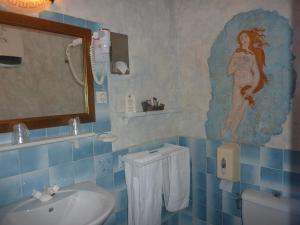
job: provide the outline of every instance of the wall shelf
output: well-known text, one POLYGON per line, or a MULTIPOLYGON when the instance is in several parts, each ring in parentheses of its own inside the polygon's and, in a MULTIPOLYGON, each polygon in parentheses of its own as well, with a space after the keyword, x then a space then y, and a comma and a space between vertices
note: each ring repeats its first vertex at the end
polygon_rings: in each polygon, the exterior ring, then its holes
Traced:
POLYGON ((166 115, 174 113, 179 113, 183 111, 181 110, 159 110, 157 111, 139 112, 128 113, 124 112, 116 112, 117 115, 124 120, 126 120, 141 117, 152 116, 161 115, 165 114, 166 115))
POLYGON ((84 133, 77 135, 71 135, 56 137, 51 137, 40 139, 33 140, 27 143, 21 144, 12 144, 10 143, 0 144, 0 152, 3 151, 8 151, 22 148, 26 148, 40 145, 44 145, 53 143, 62 142, 66 141, 75 142, 82 138, 93 137, 97 135, 97 134, 93 132, 88 132, 90 133, 84 133))

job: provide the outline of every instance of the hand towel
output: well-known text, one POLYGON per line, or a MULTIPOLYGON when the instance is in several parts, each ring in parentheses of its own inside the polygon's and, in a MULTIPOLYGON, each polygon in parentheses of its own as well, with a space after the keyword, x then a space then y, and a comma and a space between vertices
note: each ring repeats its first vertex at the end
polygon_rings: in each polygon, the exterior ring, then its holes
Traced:
POLYGON ((159 160, 162 154, 158 153, 141 152, 139 153, 129 154, 125 156, 133 162, 139 163, 140 165, 144 164, 144 166, 139 167, 134 164, 132 164, 125 162, 125 177, 127 186, 128 198, 128 225, 160 225, 161 223, 162 192, 162 160, 159 160))
POLYGON ((184 208, 188 207, 189 202, 190 188, 190 156, 188 148, 182 147, 179 151, 178 148, 179 146, 174 145, 173 147, 169 145, 158 152, 170 155, 164 160, 163 165, 163 190, 165 206, 167 210, 172 212, 180 210, 184 208))

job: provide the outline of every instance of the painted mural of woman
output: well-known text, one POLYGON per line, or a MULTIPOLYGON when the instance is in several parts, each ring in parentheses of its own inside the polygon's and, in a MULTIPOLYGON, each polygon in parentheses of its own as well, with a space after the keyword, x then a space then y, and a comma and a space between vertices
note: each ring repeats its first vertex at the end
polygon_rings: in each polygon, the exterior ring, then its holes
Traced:
POLYGON ((231 136, 234 141, 238 140, 237 130, 244 115, 244 113, 247 107, 253 107, 255 103, 255 94, 259 92, 265 85, 267 81, 266 75, 264 72, 265 59, 264 46, 269 45, 264 40, 265 37, 263 33, 263 29, 254 28, 252 29, 240 31, 237 37, 238 48, 234 52, 230 59, 228 66, 228 74, 233 76, 232 102, 231 109, 224 122, 224 126, 221 130, 221 137, 223 137, 226 132, 230 132, 231 136))

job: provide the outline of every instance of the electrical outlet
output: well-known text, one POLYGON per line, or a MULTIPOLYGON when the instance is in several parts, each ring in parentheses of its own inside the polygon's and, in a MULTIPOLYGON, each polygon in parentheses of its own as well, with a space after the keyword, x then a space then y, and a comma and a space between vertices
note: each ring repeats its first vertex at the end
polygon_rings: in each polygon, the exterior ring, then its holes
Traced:
POLYGON ((118 161, 117 170, 120 171, 124 170, 124 164, 122 160, 123 155, 118 155, 118 161))
POLYGON ((107 92, 103 91, 97 91, 96 94, 96 103, 107 103, 107 92))

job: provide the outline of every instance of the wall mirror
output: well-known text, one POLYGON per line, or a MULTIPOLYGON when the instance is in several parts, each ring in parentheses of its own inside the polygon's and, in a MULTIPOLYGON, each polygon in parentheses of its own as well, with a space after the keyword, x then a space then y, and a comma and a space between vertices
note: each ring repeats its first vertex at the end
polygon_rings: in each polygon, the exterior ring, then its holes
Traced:
POLYGON ((7 12, 0 11, 0 125, 0 132, 8 132, 12 130, 13 125, 23 122, 31 129, 42 128, 67 124, 69 119, 79 116, 81 122, 90 122, 95 121, 95 115, 93 89, 93 82, 90 62, 89 51, 91 39, 91 32, 87 29, 31 17, 7 12), (79 80, 84 81, 80 84, 73 75, 66 52, 67 51, 72 59, 73 70, 75 71, 79 80))
POLYGON ((111 73, 113 74, 117 74, 121 75, 128 74, 130 73, 129 64, 128 43, 128 36, 124 34, 117 33, 111 32, 111 73))

